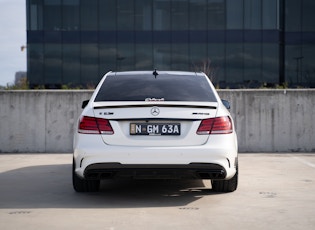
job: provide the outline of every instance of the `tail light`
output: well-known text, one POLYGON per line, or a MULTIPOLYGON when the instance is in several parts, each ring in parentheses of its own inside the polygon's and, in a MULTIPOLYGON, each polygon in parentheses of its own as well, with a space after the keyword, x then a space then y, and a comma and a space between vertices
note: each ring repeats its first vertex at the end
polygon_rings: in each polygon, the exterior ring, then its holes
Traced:
POLYGON ((197 134, 201 135, 214 134, 228 134, 233 132, 233 130, 232 123, 230 118, 226 116, 227 117, 219 117, 202 120, 197 131, 197 134))
POLYGON ((110 135, 115 133, 114 132, 108 120, 106 119, 92 117, 84 116, 80 119, 79 123, 79 127, 78 131, 79 133, 88 134, 106 134, 110 135))

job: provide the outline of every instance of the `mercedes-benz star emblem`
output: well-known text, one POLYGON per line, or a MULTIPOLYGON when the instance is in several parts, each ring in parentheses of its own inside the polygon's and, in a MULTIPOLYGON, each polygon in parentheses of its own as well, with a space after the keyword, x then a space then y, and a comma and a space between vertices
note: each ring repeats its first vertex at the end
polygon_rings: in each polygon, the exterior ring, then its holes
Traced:
POLYGON ((151 109, 151 113, 154 117, 155 116, 159 115, 160 111, 158 107, 154 107, 151 109))

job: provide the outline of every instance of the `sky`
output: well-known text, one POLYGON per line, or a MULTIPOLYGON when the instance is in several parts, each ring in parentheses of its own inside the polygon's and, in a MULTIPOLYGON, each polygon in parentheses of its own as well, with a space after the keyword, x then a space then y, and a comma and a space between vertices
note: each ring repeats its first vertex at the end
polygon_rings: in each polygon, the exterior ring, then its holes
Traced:
POLYGON ((0 0, 0 71, 0 85, 3 86, 14 83, 15 75, 16 71, 26 71, 26 49, 21 53, 21 47, 26 45, 26 0, 0 0))

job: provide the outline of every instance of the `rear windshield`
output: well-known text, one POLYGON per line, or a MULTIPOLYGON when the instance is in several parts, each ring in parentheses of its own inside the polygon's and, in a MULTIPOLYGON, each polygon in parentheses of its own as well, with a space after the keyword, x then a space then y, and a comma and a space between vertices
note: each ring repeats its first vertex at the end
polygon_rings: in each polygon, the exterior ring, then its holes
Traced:
POLYGON ((212 102, 216 102, 216 99, 207 80, 203 76, 192 74, 188 75, 168 74, 159 74, 156 78, 151 74, 134 74, 122 75, 108 75, 102 85, 99 92, 96 97, 95 102, 104 101, 193 101, 212 102))

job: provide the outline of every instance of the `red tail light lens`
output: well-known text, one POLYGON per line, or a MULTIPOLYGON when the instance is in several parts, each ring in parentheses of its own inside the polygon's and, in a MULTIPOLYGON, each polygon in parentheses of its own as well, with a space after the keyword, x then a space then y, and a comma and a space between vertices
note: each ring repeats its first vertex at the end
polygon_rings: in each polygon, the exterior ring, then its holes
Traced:
POLYGON ((215 119, 212 118, 208 119, 202 120, 197 131, 197 134, 202 135, 210 134, 211 132, 212 127, 213 127, 214 120, 215 119))
POLYGON ((91 117, 84 116, 80 119, 78 132, 80 133, 87 134, 113 134, 114 132, 108 120, 106 119, 91 117))
POLYGON ((227 117, 221 117, 213 118, 202 120, 202 121, 197 131, 197 134, 201 135, 214 134, 228 134, 233 132, 232 123, 230 118, 226 116, 227 117))

